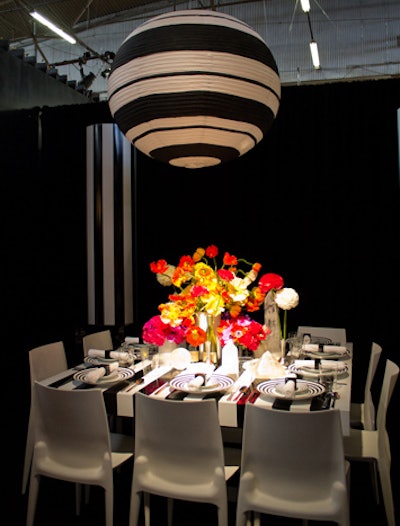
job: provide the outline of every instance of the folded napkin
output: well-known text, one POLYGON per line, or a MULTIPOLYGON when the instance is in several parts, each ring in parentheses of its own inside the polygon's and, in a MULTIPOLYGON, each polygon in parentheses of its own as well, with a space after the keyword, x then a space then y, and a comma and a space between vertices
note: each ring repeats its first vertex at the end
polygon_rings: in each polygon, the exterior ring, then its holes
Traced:
POLYGON ((296 360, 295 363, 296 368, 298 368, 307 371, 307 370, 312 371, 326 370, 327 371, 336 370, 337 372, 346 371, 346 364, 340 361, 328 360, 321 359, 319 362, 319 366, 315 364, 315 360, 296 360))
POLYGON ((286 399, 287 398, 292 399, 294 396, 296 388, 296 383, 297 379, 296 375, 288 375, 285 379, 285 383, 282 385, 280 390, 286 399))
POLYGON ((348 353, 346 346, 329 345, 309 344, 305 344, 302 346, 302 350, 308 352, 316 353, 321 352, 328 354, 334 354, 343 355, 348 353))
POLYGON ((88 383, 96 384, 100 378, 106 376, 111 378, 115 376, 118 372, 118 362, 113 363, 108 364, 110 365, 105 365, 101 367, 96 367, 91 369, 87 374, 85 378, 88 383))
POLYGON ((88 356, 90 357, 104 359, 114 359, 123 362, 127 362, 131 361, 131 357, 129 353, 125 351, 114 351, 106 350, 88 349, 88 356))
POLYGON ((197 375, 199 376, 196 376, 191 380, 188 382, 188 386, 190 387, 194 387, 194 388, 202 386, 205 382, 205 376, 201 375, 197 375))

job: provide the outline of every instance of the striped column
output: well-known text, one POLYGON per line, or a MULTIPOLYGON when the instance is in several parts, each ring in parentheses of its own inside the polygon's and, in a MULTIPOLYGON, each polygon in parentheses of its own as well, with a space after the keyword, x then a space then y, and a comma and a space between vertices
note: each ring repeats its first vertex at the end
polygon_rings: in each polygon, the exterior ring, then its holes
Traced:
POLYGON ((95 124, 87 127, 87 259, 88 325, 119 326, 133 323, 133 262, 132 239, 132 195, 131 162, 131 145, 115 124, 95 124))

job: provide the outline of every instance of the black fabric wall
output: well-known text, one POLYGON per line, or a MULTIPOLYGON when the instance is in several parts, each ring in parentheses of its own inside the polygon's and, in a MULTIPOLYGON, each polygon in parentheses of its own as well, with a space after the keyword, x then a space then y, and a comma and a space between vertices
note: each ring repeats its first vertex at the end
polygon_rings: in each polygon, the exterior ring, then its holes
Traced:
MULTIPOLYGON (((387 80, 284 88, 278 117, 271 131, 259 145, 237 161, 219 167, 197 170, 175 169, 152 160, 137 152, 134 173, 135 200, 135 272, 136 322, 126 330, 131 335, 139 334, 143 323, 157 312, 157 304, 167 299, 167 291, 157 283, 149 269, 149 262, 162 258, 176 264, 179 257, 211 242, 235 255, 263 264, 262 272, 277 272, 284 277, 286 286, 295 288, 300 294, 300 305, 288 314, 289 331, 300 325, 345 326, 354 345, 353 395, 360 402, 372 339, 383 345, 384 355, 399 363, 397 336, 399 288, 399 159, 397 129, 397 110, 400 106, 400 79, 387 80)), ((29 348, 63 339, 71 366, 82 360, 81 336, 86 327, 86 185, 86 125, 112 121, 106 103, 0 112, 0 193, 2 261, 1 314, 6 387, 2 387, 6 410, 7 431, 19 462, 7 482, 10 492, 20 492, 22 465, 30 398, 28 356, 29 348)), ((397 418, 400 399, 396 388, 388 421, 392 444, 399 442, 397 418)), ((398 447, 393 454, 394 474, 400 465, 398 447)), ((377 373, 377 390, 383 374, 383 359, 377 373)), ((395 502, 399 499, 395 485, 395 502)))
MULTIPOLYGON (((221 249, 263 264, 262 272, 276 272, 284 276, 285 284, 299 291, 300 305, 289 314, 289 330, 303 324, 347 327, 350 341, 362 344, 375 340, 396 354, 397 302, 400 291, 398 274, 399 196, 399 166, 396 110, 400 105, 400 79, 283 88, 281 107, 273 127, 262 143, 238 160, 219 167, 195 170, 172 168, 137 153, 134 178, 137 205, 135 226, 136 280, 136 321, 129 333, 140 334, 143 323, 157 311, 157 304, 167 298, 167 291, 158 284, 149 270, 149 262, 161 258, 176 264, 181 255, 193 252, 196 247, 214 243, 221 249)), ((112 122, 107 102, 95 104, 0 112, 1 135, 1 203, 5 269, 3 301, 6 332, 17 345, 15 351, 19 356, 35 345, 59 339, 66 341, 71 362, 80 357, 79 336, 86 328, 85 134, 87 125, 98 122, 112 122)))

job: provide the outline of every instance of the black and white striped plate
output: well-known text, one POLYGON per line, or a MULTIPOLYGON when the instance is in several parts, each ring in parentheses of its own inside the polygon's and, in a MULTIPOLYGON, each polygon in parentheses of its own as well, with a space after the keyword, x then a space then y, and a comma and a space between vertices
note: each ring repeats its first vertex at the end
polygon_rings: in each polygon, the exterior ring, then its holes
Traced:
POLYGON ((262 394, 276 398, 298 400, 303 400, 315 397, 325 392, 325 387, 319 383, 310 381, 297 379, 296 384, 296 390, 292 398, 288 398, 283 389, 285 382, 285 378, 281 378, 263 382, 257 385, 257 390, 262 394))
POLYGON ((175 389, 189 393, 202 394, 217 392, 229 389, 234 383, 233 379, 224 375, 214 374, 208 379, 207 384, 209 385, 195 386, 190 386, 189 383, 191 381, 195 378, 195 374, 183 374, 177 376, 170 381, 170 386, 175 389))
MULTIPOLYGON (((330 368, 325 366, 321 371, 318 369, 312 368, 313 361, 311 359, 309 367, 293 364, 289 365, 289 371, 313 378, 332 376, 336 371, 335 367, 330 368)), ((346 378, 348 375, 348 367, 346 364, 343 369, 337 370, 337 378, 346 378)), ((335 362, 332 363, 335 365, 335 362)))
MULTIPOLYGON (((108 376, 104 376, 98 379, 95 385, 101 385, 111 383, 113 383, 131 378, 134 374, 133 370, 126 368, 119 367, 114 374, 114 372, 108 376)), ((89 368, 78 372, 74 375, 73 379, 83 383, 87 383, 93 385, 93 382, 87 380, 87 376, 92 369, 93 368, 89 368)))

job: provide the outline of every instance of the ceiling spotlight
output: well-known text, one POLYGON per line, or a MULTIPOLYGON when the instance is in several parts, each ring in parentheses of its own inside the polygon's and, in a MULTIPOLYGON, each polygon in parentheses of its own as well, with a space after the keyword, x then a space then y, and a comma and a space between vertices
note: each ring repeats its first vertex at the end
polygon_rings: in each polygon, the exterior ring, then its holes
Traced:
POLYGON ((66 33, 47 19, 40 14, 35 11, 31 12, 30 11, 30 15, 44 25, 67 41, 72 44, 76 44, 76 40, 71 36, 66 33))
POLYGON ((107 68, 101 72, 101 76, 107 80, 110 75, 111 71, 111 67, 109 67, 107 68))
POLYGON ((94 81, 96 77, 96 75, 92 72, 90 72, 82 78, 82 80, 78 82, 77 89, 82 88, 86 90, 91 86, 94 81))

